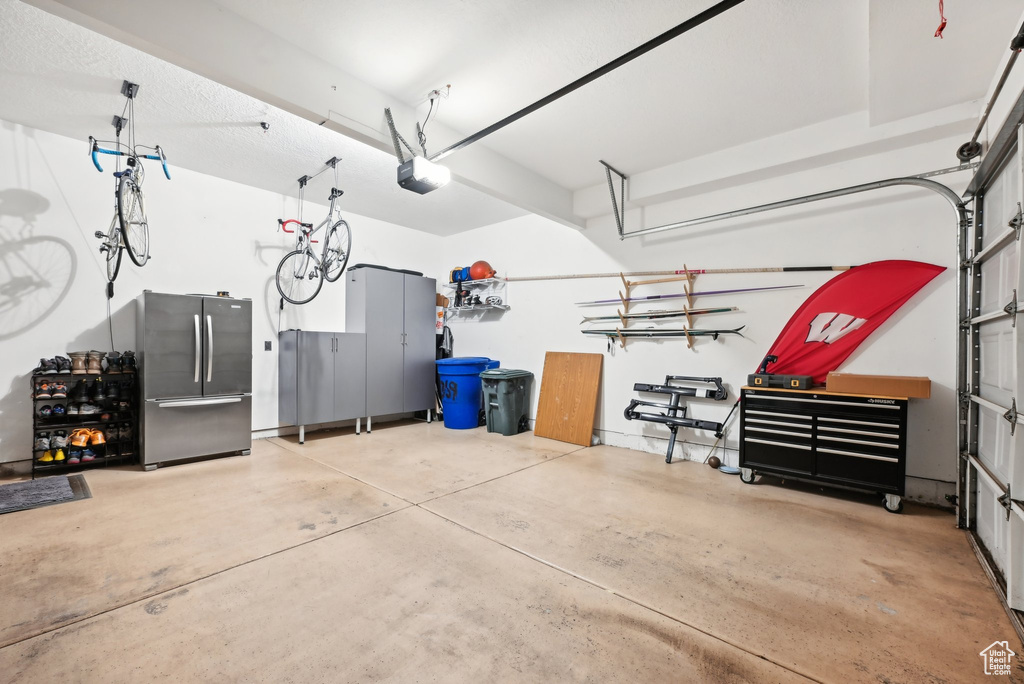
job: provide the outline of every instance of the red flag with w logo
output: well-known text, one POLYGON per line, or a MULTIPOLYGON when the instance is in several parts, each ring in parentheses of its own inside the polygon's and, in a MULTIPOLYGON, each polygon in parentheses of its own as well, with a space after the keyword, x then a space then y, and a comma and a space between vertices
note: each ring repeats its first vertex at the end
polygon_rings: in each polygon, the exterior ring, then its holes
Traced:
POLYGON ((878 327, 919 290, 946 268, 916 261, 888 260, 858 266, 831 279, 811 295, 790 319, 767 354, 778 356, 778 361, 767 368, 768 373, 813 376, 815 384, 824 384, 827 373, 834 370, 878 327))

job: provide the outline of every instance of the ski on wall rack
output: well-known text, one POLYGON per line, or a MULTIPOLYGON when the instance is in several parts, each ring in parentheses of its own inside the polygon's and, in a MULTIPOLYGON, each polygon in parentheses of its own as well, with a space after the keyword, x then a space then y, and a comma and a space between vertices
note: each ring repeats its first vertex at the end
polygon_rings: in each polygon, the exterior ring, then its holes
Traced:
POLYGON ((653 320, 677 318, 707 314, 732 312, 737 311, 739 307, 727 307, 705 308, 669 310, 657 310, 640 313, 633 313, 586 317, 582 319, 581 323, 588 323, 597 321, 630 319, 635 320, 653 320))
POLYGON ((790 289, 804 287, 803 284, 791 285, 718 290, 698 292, 688 292, 673 294, 650 295, 639 297, 619 298, 578 302, 574 303, 579 306, 594 306, 614 304, 619 304, 625 302, 640 302, 667 299, 690 298, 701 296, 777 290, 790 289))
POLYGON ((709 336, 715 339, 722 335, 736 335, 743 337, 741 331, 746 327, 745 325, 734 329, 664 329, 654 328, 632 329, 589 329, 580 331, 587 335, 597 335, 615 338, 646 338, 650 339, 665 338, 683 338, 709 336))

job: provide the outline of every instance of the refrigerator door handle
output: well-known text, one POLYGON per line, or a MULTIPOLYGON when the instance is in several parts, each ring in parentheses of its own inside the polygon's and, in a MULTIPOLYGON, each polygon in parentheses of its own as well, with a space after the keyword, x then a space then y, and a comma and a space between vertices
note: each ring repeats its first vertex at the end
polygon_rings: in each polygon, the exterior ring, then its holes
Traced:
POLYGON ((208 314, 206 317, 206 321, 208 337, 208 346, 207 350, 208 356, 208 361, 206 382, 212 382, 213 361, 214 353, 213 354, 214 336, 212 322, 212 316, 208 314))
POLYGON ((194 382, 197 383, 200 381, 200 369, 201 347, 201 340, 199 315, 197 313, 194 317, 195 343, 195 357, 194 382))
POLYGON ((222 404, 239 403, 243 399, 240 397, 227 397, 223 398, 195 399, 158 402, 157 407, 164 408, 202 406, 222 404))

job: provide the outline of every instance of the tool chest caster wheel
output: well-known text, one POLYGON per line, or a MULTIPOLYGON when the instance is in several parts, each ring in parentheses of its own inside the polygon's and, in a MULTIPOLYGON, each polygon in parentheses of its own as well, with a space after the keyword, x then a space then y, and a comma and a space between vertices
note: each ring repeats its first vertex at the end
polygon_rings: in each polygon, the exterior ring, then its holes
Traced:
POLYGON ((756 474, 752 469, 748 468, 740 468, 740 477, 741 481, 747 484, 755 484, 758 478, 756 474))
POLYGON ((898 514, 902 512, 904 507, 903 504, 902 499, 899 495, 885 494, 883 504, 886 510, 891 513, 898 514))

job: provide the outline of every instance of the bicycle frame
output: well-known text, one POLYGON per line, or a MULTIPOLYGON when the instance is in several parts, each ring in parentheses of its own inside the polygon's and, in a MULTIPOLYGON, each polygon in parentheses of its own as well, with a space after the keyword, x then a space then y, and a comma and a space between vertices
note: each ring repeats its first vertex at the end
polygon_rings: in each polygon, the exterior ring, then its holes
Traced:
MULTIPOLYGON (((283 220, 278 218, 279 228, 285 232, 291 234, 297 231, 287 229, 288 224, 294 223, 299 226, 298 236, 296 242, 296 250, 306 251, 315 257, 315 255, 309 245, 318 243, 312 239, 313 235, 326 226, 333 225, 336 210, 340 218, 340 210, 337 206, 337 200, 343 193, 332 187, 329 209, 326 217, 314 228, 311 223, 303 223, 296 219, 283 220)), ((325 240, 322 258, 316 257, 318 265, 322 265, 326 259, 328 246, 325 240)))

